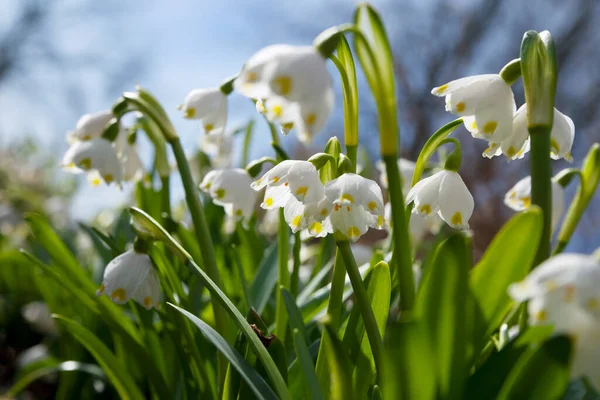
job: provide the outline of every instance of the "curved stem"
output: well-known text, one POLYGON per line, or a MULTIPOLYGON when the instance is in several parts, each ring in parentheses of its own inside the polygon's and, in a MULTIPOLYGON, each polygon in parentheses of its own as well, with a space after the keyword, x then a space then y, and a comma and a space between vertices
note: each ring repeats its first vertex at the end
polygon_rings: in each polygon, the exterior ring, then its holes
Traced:
POLYGON ((396 275, 399 279, 400 293, 400 310, 405 311, 413 309, 415 298, 415 289, 412 265, 412 251, 408 229, 408 221, 405 213, 404 200, 397 160, 395 156, 384 156, 383 158, 387 171, 390 201, 392 209, 392 223, 393 229, 392 234, 393 248, 392 265, 396 265, 396 275))
POLYGON ((362 316, 365 328, 375 363, 376 369, 381 377, 383 363, 383 343, 372 308, 369 301, 366 289, 350 247, 349 241, 344 240, 336 242, 351 282, 354 292, 356 303, 362 316))
POLYGON ((552 175, 550 153, 550 133, 551 127, 547 126, 536 126, 529 129, 531 143, 530 158, 531 180, 531 197, 532 203, 540 207, 543 213, 543 227, 540 242, 534 263, 534 267, 549 257, 550 253, 551 229, 552 207, 552 198, 551 181, 552 175))

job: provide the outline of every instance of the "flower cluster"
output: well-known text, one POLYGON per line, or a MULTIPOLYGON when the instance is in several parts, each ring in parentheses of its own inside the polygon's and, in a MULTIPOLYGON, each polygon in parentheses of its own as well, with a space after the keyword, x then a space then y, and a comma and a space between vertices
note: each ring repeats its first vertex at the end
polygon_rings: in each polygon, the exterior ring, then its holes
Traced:
MULTIPOLYGON (((499 74, 485 74, 458 79, 433 89, 431 93, 437 96, 445 96, 446 104, 446 110, 453 114, 461 116, 466 128, 474 138, 483 139, 489 141, 489 146, 482 155, 489 158, 504 154, 508 161, 521 158, 529 151, 529 134, 527 128, 527 105, 523 104, 517 111, 512 90, 499 74)), ((573 161, 570 153, 573 142, 575 129, 573 122, 569 117, 554 109, 554 119, 551 134, 551 158, 556 159, 562 158, 573 161)))
POLYGON ((77 123, 75 131, 68 133, 67 138, 70 145, 62 160, 62 165, 67 171, 75 173, 87 172, 89 181, 93 186, 97 186, 103 181, 107 184, 115 183, 119 188, 122 181, 135 181, 141 179, 144 174, 144 168, 134 144, 130 139, 127 130, 119 126, 119 131, 115 141, 113 142, 103 137, 103 133, 115 116, 109 110, 86 115, 81 117, 77 123))
POLYGON ((307 161, 287 160, 277 165, 252 184, 252 188, 257 191, 266 187, 265 195, 261 207, 267 210, 283 208, 286 221, 294 232, 306 229, 313 237, 322 237, 337 230, 354 242, 370 228, 382 229, 385 225, 383 198, 380 187, 373 181, 351 173, 347 173, 323 185, 320 180, 317 170, 313 164, 307 161))
POLYGON ((530 325, 553 325, 555 335, 565 334, 574 339, 575 343, 571 372, 572 377, 587 376, 596 389, 600 389, 600 370, 596 367, 600 356, 600 295, 597 290, 600 284, 600 262, 592 256, 566 253, 551 258, 538 266, 524 281, 512 285, 508 291, 514 300, 520 302, 527 301, 529 320, 530 325))

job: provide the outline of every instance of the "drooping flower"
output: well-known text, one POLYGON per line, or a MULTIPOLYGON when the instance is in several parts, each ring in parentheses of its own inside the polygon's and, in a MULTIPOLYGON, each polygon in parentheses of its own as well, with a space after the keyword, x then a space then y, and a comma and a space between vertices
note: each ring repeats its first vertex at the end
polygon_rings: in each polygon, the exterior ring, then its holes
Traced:
POLYGON ((112 142, 102 138, 98 138, 85 141, 77 141, 72 144, 64 155, 62 162, 62 166, 67 170, 71 172, 78 173, 84 171, 97 171, 99 176, 108 184, 115 182, 119 187, 123 177, 123 168, 114 146, 112 142))
POLYGON ((329 217, 333 230, 341 232, 354 242, 368 231, 369 227, 377 229, 385 229, 384 206, 382 192, 376 182, 352 173, 346 173, 326 184, 325 189, 326 198, 334 205, 329 217))
MULTIPOLYGON (((527 105, 525 104, 516 111, 513 120, 513 127, 512 134, 507 138, 501 142, 495 143, 490 141, 490 146, 482 155, 489 158, 503 154, 506 156, 508 161, 522 158, 529 151, 530 147, 529 133, 527 127, 527 105)), ((575 130, 573 122, 569 117, 563 114, 555 108, 553 127, 551 131, 551 158, 556 159, 563 158, 571 163, 572 157, 570 153, 574 138, 575 130)))
POLYGON ((217 168, 217 169, 228 168, 231 166, 232 160, 233 134, 223 132, 222 134, 202 135, 200 138, 199 143, 200 150, 210 157, 212 167, 217 168))
POLYGON ((158 307, 159 303, 160 291, 159 279, 148 254, 143 253, 139 253, 134 250, 129 250, 113 259, 107 266, 104 272, 104 278, 102 284, 98 290, 97 295, 107 294, 116 304, 123 304, 132 298, 147 309, 154 307, 158 307))
MULTIPOLYGON (((414 173, 416 166, 415 162, 402 158, 398 158, 398 166, 402 182, 403 193, 407 193, 411 186, 414 173)), ((380 181, 383 188, 388 189, 388 184, 387 173, 386 168, 384 162, 380 160, 377 162, 376 166, 380 173, 380 181)))
POLYGON ((313 164, 307 161, 291 160, 286 160, 279 163, 251 185, 254 190, 258 191, 266 187, 265 196, 260 207, 269 210, 283 207, 286 220, 294 232, 308 228, 312 235, 318 237, 331 233, 331 227, 326 218, 333 206, 325 196, 325 189, 319 178, 317 170, 313 164))
MULTIPOLYGON (((522 211, 530 207, 531 203, 531 177, 527 176, 516 183, 505 195, 504 202, 507 206, 516 211, 522 211)), ((552 179, 551 188, 552 186, 552 231, 557 227, 564 210, 565 204, 565 196, 564 189, 556 180, 552 179)))
POLYGON ((434 96, 446 96, 446 111, 463 117, 465 126, 475 138, 481 138, 493 142, 500 142, 509 137, 512 131, 513 115, 516 109, 513 92, 510 86, 497 74, 487 74, 467 77, 455 80, 435 88, 431 92, 434 96))
POLYGON ((256 108, 270 120, 279 123, 285 130, 295 128, 301 141, 309 142, 314 135, 322 129, 333 108, 334 100, 334 95, 331 78, 326 67, 326 61, 320 53, 312 46, 271 45, 264 48, 257 52, 247 61, 234 84, 237 90, 249 97, 258 100, 256 108))
POLYGON ((84 114, 77 122, 75 130, 69 134, 69 137, 74 140, 78 140, 85 141, 101 137, 107 125, 114 117, 114 116, 111 110, 100 111, 100 112, 84 114))
POLYGON ((246 224, 253 214, 257 196, 255 192, 250 186, 252 179, 245 169, 238 168, 228 169, 212 170, 206 175, 200 185, 201 190, 202 190, 210 195, 214 203, 223 206, 227 215, 234 217, 238 221, 242 220, 246 224))
POLYGON ((145 173, 145 169, 143 164, 140 158, 135 144, 126 143, 123 147, 122 151, 119 158, 122 164, 123 168, 123 180, 128 182, 141 180, 145 173))
POLYGON ((228 109, 227 96, 218 88, 211 88, 207 89, 195 89, 189 92, 184 101, 184 103, 181 107, 184 113, 184 117, 188 119, 197 119, 202 120, 204 129, 207 134, 221 134, 225 127, 227 119, 227 113, 228 109))
POLYGON ((431 176, 421 180, 408 192, 406 199, 406 203, 408 204, 414 201, 413 213, 428 216, 438 213, 441 218, 450 226, 457 229, 469 229, 468 222, 472 214, 474 207, 474 201, 472 196, 459 174, 456 172, 444 169, 431 176))
POLYGON ((553 325, 555 335, 566 334, 575 341, 571 370, 571 375, 574 379, 585 375, 594 386, 596 390, 600 389, 600 294, 598 290, 600 283, 600 262, 592 256, 570 253, 565 253, 552 257, 541 264, 523 281, 509 286, 509 294, 517 302, 527 301, 529 320, 530 325, 553 325))

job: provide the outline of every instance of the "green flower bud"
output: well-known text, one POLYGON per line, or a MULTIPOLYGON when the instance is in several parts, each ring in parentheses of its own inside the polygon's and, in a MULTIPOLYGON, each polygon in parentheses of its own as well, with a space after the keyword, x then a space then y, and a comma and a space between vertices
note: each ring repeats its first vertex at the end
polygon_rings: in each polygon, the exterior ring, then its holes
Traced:
POLYGON ((307 161, 312 162, 315 167, 318 171, 319 170, 325 166, 328 162, 335 162, 335 158, 331 155, 326 153, 317 153, 309 158, 307 161))
POLYGON ((253 161, 248 164, 245 169, 252 178, 256 177, 261 171, 264 163, 265 163, 269 162, 276 166, 277 162, 277 161, 272 158, 267 157, 263 157, 261 158, 253 161))
POLYGON ((524 85, 525 96, 527 105, 528 128, 541 127, 552 127, 554 112, 554 99, 556 90, 557 76, 557 65, 555 49, 551 34, 547 31, 539 33, 532 31, 525 32, 521 46, 521 67, 524 85))

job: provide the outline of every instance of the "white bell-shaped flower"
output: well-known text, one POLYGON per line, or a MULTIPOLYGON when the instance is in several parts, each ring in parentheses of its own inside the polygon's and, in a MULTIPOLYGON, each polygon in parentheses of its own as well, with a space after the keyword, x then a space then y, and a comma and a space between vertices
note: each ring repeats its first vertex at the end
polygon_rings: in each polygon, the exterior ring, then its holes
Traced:
MULTIPOLYGON (((513 118, 513 127, 512 134, 507 138, 501 142, 491 142, 489 147, 482 155, 489 158, 503 154, 506 156, 508 161, 522 158, 530 149, 530 144, 529 133, 527 127, 527 105, 525 104, 518 109, 513 118)), ((553 127, 551 131, 551 158, 556 159, 563 158, 569 162, 573 161, 570 153, 574 138, 575 130, 573 122, 569 117, 563 114, 555 108, 553 127)))
POLYGON ((596 390, 600 390, 600 293, 597 289, 600 285, 600 263, 595 257, 581 254, 565 253, 548 259, 531 272, 526 279, 509 287, 509 294, 517 302, 528 301, 529 324, 534 325, 553 325, 555 335, 564 334, 570 336, 575 342, 571 371, 572 378, 586 376, 594 386, 596 390))
POLYGON ((228 109, 227 96, 218 88, 210 88, 208 89, 195 89, 188 93, 181 108, 184 113, 184 117, 188 119, 197 119, 201 120, 206 134, 221 134, 225 127, 227 119, 227 113, 228 109))
POLYGON ((85 141, 101 137, 106 127, 114 117, 114 116, 111 110, 107 110, 94 113, 88 113, 81 116, 76 125, 75 131, 70 133, 70 138, 78 140, 85 141))
POLYGON ((138 181, 143 178, 145 173, 145 169, 135 145, 127 145, 124 150, 120 158, 123 166, 123 180, 129 182, 134 181, 138 181))
MULTIPOLYGON (((516 211, 522 211, 530 207, 531 203, 531 177, 527 176, 516 183, 505 195, 504 202, 507 206, 516 211)), ((564 189, 556 180, 552 179, 551 188, 552 186, 552 230, 554 231, 558 225, 564 211, 565 205, 565 196, 564 189)))
POLYGON ((257 100, 257 110, 266 115, 269 120, 278 123, 288 131, 292 126, 297 130, 299 139, 308 144, 313 136, 323 128, 333 108, 334 100, 334 95, 331 78, 327 70, 326 61, 320 53, 312 46, 271 45, 264 48, 252 56, 244 66, 239 76, 234 82, 235 88, 245 95, 257 100))
POLYGON ((339 231, 354 242, 368 231, 369 227, 380 229, 384 229, 386 225, 384 215, 384 205, 381 189, 376 182, 352 173, 347 173, 327 183, 325 187, 325 193, 328 200, 334 205, 329 217, 333 230, 339 231))
POLYGON ((444 169, 431 176, 420 181, 407 193, 406 203, 414 202, 413 213, 428 216, 438 213, 441 218, 450 226, 457 229, 469 229, 468 222, 472 214, 474 207, 474 201, 472 196, 459 174, 456 172, 444 169))
POLYGON ((250 186, 252 179, 245 169, 238 168, 230 169, 212 170, 206 175, 200 185, 201 190, 209 194, 213 200, 214 203, 223 206, 227 215, 234 217, 239 221, 242 220, 246 224, 253 214, 257 196, 256 193, 250 186))
MULTIPOLYGON (((399 158, 397 162, 402 182, 403 193, 406 194, 412 185, 412 181, 416 165, 414 162, 403 158, 399 158)), ((380 160, 377 162, 376 166, 380 173, 380 178, 381 186, 386 189, 388 188, 388 181, 386 168, 384 162, 380 160)))
POLYGON ((148 254, 139 253, 134 250, 129 250, 112 260, 107 266, 104 272, 104 278, 102 284, 98 290, 97 295, 107 294, 116 304, 123 304, 132 298, 147 309, 159 306, 160 288, 159 279, 148 254))
POLYGON ((91 171, 96 170, 98 173, 107 184, 116 183, 119 187, 123 177, 123 168, 119 159, 113 143, 103 138, 98 138, 85 141, 77 141, 71 145, 65 154, 62 161, 62 165, 66 170, 77 173, 83 171, 91 171))
POLYGON ((221 169, 231 167, 232 161, 233 135, 229 133, 225 133, 219 134, 203 135, 200 137, 199 144, 200 150, 206 154, 211 159, 211 164, 214 168, 221 169))
POLYGON ((446 110, 453 114, 463 117, 465 126, 471 133, 473 137, 485 139, 494 142, 500 142, 511 135, 512 129, 513 115, 516 109, 513 92, 510 86, 497 74, 487 74, 467 77, 455 80, 433 89, 431 93, 437 96, 446 96, 446 110))

